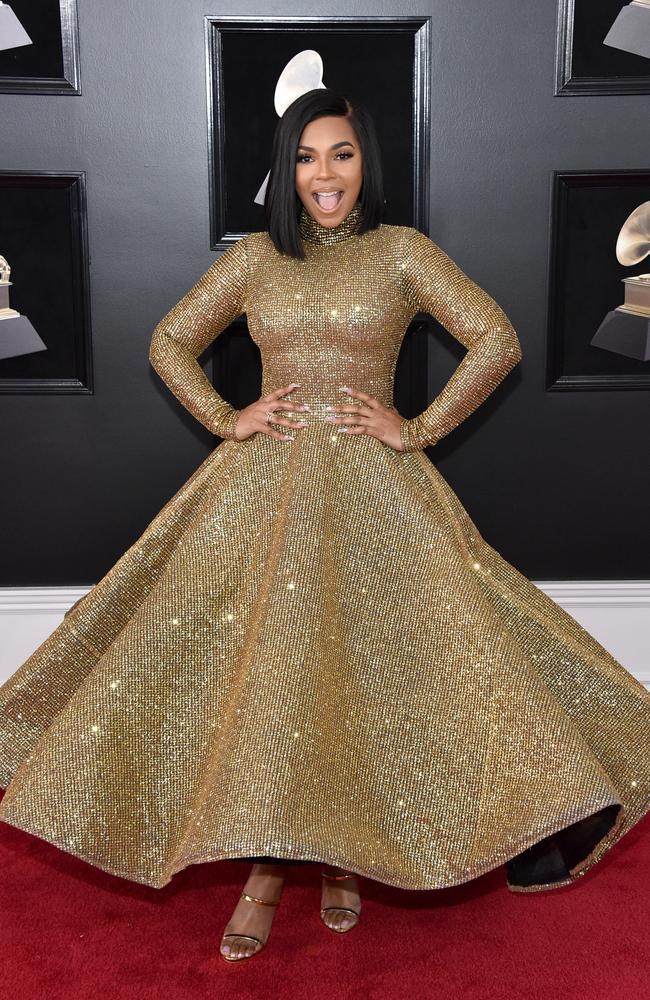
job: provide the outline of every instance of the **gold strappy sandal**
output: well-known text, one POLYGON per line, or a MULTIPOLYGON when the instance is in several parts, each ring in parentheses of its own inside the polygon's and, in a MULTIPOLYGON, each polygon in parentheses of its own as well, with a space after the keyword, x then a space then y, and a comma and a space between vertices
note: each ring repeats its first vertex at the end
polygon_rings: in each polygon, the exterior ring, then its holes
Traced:
MULTIPOLYGON (((259 946, 251 955, 239 956, 226 955, 219 949, 220 956, 226 961, 232 962, 254 957, 257 954, 263 949, 266 943, 251 935, 232 933, 222 935, 221 943, 231 938, 242 938, 253 941, 259 946)), ((242 890, 241 897, 251 902, 266 906, 277 906, 281 897, 274 901, 266 901, 248 894, 242 890)))
MULTIPOLYGON (((334 906, 321 908, 320 913, 322 921, 329 929, 339 933, 346 933, 356 927, 359 920, 360 912, 348 907, 334 906), (325 914, 331 911, 339 911, 342 910, 353 914, 358 919, 349 926, 344 928, 338 928, 331 925, 325 920, 325 914)), ((325 872, 321 872, 322 877, 337 881, 357 877, 356 873, 352 873, 337 875, 332 875, 325 872)))

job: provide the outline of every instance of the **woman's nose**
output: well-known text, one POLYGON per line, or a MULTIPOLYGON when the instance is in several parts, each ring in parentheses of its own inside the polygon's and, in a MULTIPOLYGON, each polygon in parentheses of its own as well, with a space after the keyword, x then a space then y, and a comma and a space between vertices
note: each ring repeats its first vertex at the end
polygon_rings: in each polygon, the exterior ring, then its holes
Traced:
POLYGON ((335 175, 335 173, 331 167, 326 163, 319 167, 317 174, 317 178, 320 179, 331 177, 335 175))

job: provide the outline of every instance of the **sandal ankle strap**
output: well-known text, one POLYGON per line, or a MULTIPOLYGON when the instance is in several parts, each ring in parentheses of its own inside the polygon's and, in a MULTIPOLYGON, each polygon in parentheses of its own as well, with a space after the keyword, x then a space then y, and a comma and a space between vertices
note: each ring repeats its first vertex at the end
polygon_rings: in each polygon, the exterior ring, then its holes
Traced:
POLYGON ((325 872, 320 872, 323 877, 335 880, 339 880, 346 879, 355 878, 358 876, 354 873, 352 873, 337 875, 332 875, 325 872))
POLYGON ((261 905, 271 906, 275 906, 279 904, 279 899, 275 901, 267 901, 250 895, 243 891, 242 890, 241 897, 249 901, 257 903, 261 905))

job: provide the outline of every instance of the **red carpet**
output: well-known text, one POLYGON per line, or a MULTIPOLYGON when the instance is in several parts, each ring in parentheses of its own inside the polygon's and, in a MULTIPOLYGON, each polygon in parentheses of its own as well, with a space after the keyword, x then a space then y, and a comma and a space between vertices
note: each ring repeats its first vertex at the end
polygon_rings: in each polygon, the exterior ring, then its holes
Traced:
POLYGON ((219 938, 248 872, 247 866, 231 862, 196 865, 177 875, 165 889, 155 890, 108 875, 33 837, 0 822, 1 908, 0 996, 18 1000, 79 1000, 97 996, 114 1000, 189 1000, 193 998, 261 1000, 272 997, 333 1000, 451 1000, 514 1000, 640 1000, 650 994, 650 932, 648 909, 650 882, 650 815, 640 823, 579 884, 541 894, 512 895, 506 888, 503 868, 455 889, 419 893, 397 890, 361 878, 364 905, 360 925, 347 935, 335 936, 319 920, 318 866, 295 868, 285 888, 266 950, 248 961, 228 966, 217 953, 219 938))

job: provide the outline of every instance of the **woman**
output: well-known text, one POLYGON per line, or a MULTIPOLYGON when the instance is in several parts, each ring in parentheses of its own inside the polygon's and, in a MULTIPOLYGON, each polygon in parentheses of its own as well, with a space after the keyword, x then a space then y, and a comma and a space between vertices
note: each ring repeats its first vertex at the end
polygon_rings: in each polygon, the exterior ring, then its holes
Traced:
POLYGON ((299 97, 285 112, 276 130, 266 202, 268 230, 247 235, 221 256, 155 328, 149 358, 167 385, 197 419, 224 439, 108 573, 0 691, 0 778, 7 786, 0 817, 116 875, 160 888, 188 864, 240 857, 255 863, 221 941, 220 953, 231 962, 252 956, 265 945, 289 862, 321 862, 323 921, 337 933, 353 928, 360 912, 358 874, 404 888, 425 889, 457 885, 506 862, 509 889, 534 892, 573 882, 649 810, 650 695, 595 639, 487 544, 452 490, 423 452, 473 412, 521 358, 520 343, 506 315, 436 244, 411 227, 383 225, 380 159, 372 123, 363 108, 324 88, 299 97), (468 350, 445 387, 422 414, 405 420, 392 405, 394 367, 405 330, 418 311, 431 312, 468 350), (242 312, 263 357, 261 398, 238 411, 215 392, 196 360, 205 349, 242 312))

